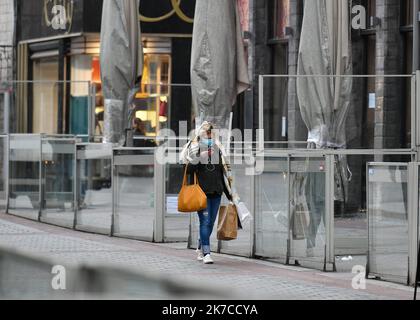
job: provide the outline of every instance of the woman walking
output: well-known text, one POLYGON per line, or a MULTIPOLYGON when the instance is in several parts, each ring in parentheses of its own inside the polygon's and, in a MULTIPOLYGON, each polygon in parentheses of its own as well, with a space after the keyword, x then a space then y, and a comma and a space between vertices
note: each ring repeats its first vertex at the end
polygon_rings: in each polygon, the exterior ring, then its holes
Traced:
POLYGON ((191 175, 196 173, 198 178, 198 182, 207 197, 207 209, 198 212, 200 224, 200 237, 198 241, 197 259, 205 264, 212 264, 214 262, 211 256, 210 241, 214 226, 220 206, 223 193, 225 193, 226 197, 231 201, 239 198, 236 192, 234 192, 231 171, 224 148, 216 137, 213 125, 208 122, 204 122, 200 128, 197 137, 185 146, 181 154, 181 160, 188 166, 187 173, 191 175))

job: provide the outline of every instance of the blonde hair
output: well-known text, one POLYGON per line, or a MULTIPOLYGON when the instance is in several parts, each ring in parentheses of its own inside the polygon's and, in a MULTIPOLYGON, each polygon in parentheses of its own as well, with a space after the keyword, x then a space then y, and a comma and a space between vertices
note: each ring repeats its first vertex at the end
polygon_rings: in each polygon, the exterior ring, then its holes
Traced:
POLYGON ((214 129, 214 125, 211 123, 206 121, 206 122, 203 123, 200 129, 199 134, 201 135, 208 132, 213 130, 214 129))

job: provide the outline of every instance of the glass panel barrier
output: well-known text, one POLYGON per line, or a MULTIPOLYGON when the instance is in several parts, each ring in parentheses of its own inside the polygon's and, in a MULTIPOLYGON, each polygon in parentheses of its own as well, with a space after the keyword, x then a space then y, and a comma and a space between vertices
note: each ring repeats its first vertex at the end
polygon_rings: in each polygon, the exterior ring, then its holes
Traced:
POLYGON ((289 187, 290 199, 290 218, 289 222, 290 238, 290 259, 295 261, 296 264, 306 263, 305 265, 324 263, 325 256, 326 236, 326 199, 325 195, 326 189, 326 162, 324 157, 313 157, 304 158, 294 157, 290 159, 290 183, 289 187))
POLYGON ((408 252, 409 248, 407 196, 407 164, 392 164, 370 163, 368 166, 368 203, 369 237, 368 275, 380 277, 385 280, 407 283, 408 279, 408 252))
POLYGON ((38 221, 40 208, 40 172, 41 150, 41 135, 10 135, 9 146, 9 200, 8 213, 30 219, 38 221))
MULTIPOLYGON (((232 173, 234 181, 234 184, 241 199, 249 210, 252 212, 254 190, 253 189, 253 183, 254 175, 251 171, 247 171, 249 160, 246 162, 242 159, 238 161, 233 160, 231 164, 232 173), (243 162, 243 164, 239 163, 243 162)), ((252 244, 253 238, 252 233, 253 231, 252 222, 243 226, 243 230, 238 230, 238 236, 236 240, 232 241, 221 241, 221 253, 238 255, 248 257, 252 256, 252 244)), ((217 226, 215 230, 217 231, 217 226)))
POLYGON ((7 206, 8 175, 9 168, 8 159, 9 150, 8 149, 8 136, 0 136, 0 212, 6 212, 7 206))
POLYGON ((132 238, 148 241, 154 241, 155 220, 156 216, 155 209, 155 162, 153 149, 114 149, 113 168, 114 217, 113 236, 132 238))
POLYGON ((288 157, 270 157, 266 156, 264 163, 264 171, 262 175, 256 176, 255 191, 256 212, 255 217, 255 254, 261 257, 273 259, 280 259, 286 263, 288 251, 289 210, 288 205, 289 202, 288 195, 289 190, 288 157))
POLYGON ((77 146, 77 159, 76 174, 77 178, 76 191, 76 202, 77 206, 75 227, 79 230, 104 234, 110 234, 112 221, 112 144, 82 144, 77 146))
POLYGON ((178 195, 182 185, 184 170, 184 166, 177 164, 166 164, 165 180, 166 188, 165 193, 165 197, 164 230, 164 242, 187 242, 189 235, 190 214, 184 213, 179 213, 177 209, 178 203, 178 195))
POLYGON ((374 160, 374 155, 359 155, 355 156, 335 156, 335 173, 341 173, 340 178, 343 177, 342 184, 337 184, 340 192, 336 192, 334 212, 334 235, 335 255, 339 256, 350 255, 366 255, 368 248, 367 216, 366 203, 366 163, 374 160))
POLYGON ((74 177, 75 151, 76 138, 60 137, 56 137, 43 137, 41 143, 41 187, 41 221, 69 228, 73 228, 74 220, 74 177))
POLYGON ((367 192, 366 188, 367 184, 366 166, 368 162, 373 162, 377 159, 383 159, 389 162, 411 162, 411 155, 407 154, 393 155, 375 155, 364 154, 358 155, 336 156, 335 167, 335 172, 341 172, 343 178, 338 185, 340 189, 336 190, 335 199, 334 236, 335 256, 362 255, 366 256, 368 249, 368 226, 366 196, 367 192))

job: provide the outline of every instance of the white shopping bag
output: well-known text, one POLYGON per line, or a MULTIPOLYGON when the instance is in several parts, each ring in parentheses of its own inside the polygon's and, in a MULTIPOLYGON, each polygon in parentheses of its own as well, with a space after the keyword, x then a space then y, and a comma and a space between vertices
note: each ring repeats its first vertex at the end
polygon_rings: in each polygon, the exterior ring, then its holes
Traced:
POLYGON ((246 224, 251 222, 253 218, 250 212, 246 206, 243 202, 238 202, 240 203, 235 203, 235 205, 237 210, 238 216, 240 220, 242 227, 245 227, 246 224))

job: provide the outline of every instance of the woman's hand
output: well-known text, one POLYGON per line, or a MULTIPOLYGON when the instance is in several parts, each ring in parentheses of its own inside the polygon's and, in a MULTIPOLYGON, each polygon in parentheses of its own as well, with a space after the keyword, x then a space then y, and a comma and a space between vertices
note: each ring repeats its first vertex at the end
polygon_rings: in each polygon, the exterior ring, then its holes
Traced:
POLYGON ((207 159, 210 155, 211 156, 209 153, 209 151, 203 151, 200 153, 200 157, 203 159, 207 159))

